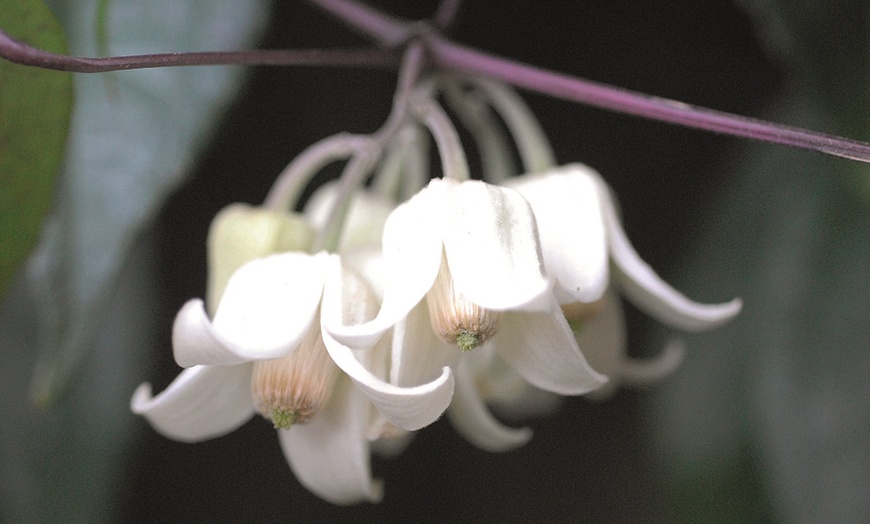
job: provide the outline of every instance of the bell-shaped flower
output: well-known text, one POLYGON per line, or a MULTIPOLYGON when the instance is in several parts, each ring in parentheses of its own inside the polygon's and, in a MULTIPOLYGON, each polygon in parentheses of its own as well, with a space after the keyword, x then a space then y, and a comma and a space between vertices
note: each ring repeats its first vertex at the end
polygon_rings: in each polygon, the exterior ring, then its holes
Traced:
MULTIPOLYGON (((238 267, 228 280, 211 319, 202 300, 192 299, 179 311, 172 331, 175 360, 186 368, 164 392, 152 398, 150 385, 144 383, 135 393, 130 404, 134 412, 143 415, 159 432, 178 441, 195 442, 223 435, 242 425, 258 411, 275 423, 286 458, 300 482, 326 500, 340 504, 380 499, 380 484, 371 478, 369 441, 382 435, 386 422, 404 430, 418 429, 437 419, 450 402, 453 389, 452 373, 446 369, 434 380, 416 387, 401 388, 384 381, 388 343, 357 353, 323 338, 320 318, 336 318, 349 325, 371 320, 376 310, 376 301, 363 279, 343 267, 337 254, 293 252, 258 257, 238 267), (331 359, 326 343, 341 353, 339 366, 331 359), (339 293, 342 299, 329 301, 324 296, 339 293)), ((244 229, 215 227, 210 237, 227 240, 244 229)), ((255 243, 247 252, 257 254, 277 236, 264 234, 258 238, 271 240, 255 243)), ((242 221, 251 219, 251 214, 228 214, 242 221)), ((232 264, 225 260, 211 260, 218 264, 232 264)))
POLYGON ((621 308, 614 289, 623 294, 641 310, 668 326, 687 331, 700 331, 720 326, 738 314, 742 305, 739 299, 719 304, 703 304, 692 301, 666 283, 635 251, 622 228, 614 199, 609 188, 596 171, 582 164, 570 164, 544 173, 527 175, 506 181, 506 185, 519 191, 529 203, 537 220, 545 269, 555 280, 556 292, 565 315, 577 330, 577 339, 581 349, 595 369, 611 377, 611 383, 597 393, 607 393, 621 380, 638 383, 665 375, 676 367, 681 357, 680 345, 671 344, 660 357, 649 362, 630 361, 625 355, 625 336, 621 308))
MULTIPOLYGON (((580 351, 552 290, 552 282, 544 275, 534 218, 527 203, 518 192, 477 181, 460 182, 436 179, 407 202, 397 207, 386 221, 383 238, 382 271, 383 302, 374 320, 353 326, 324 320, 324 330, 331 338, 353 348, 371 347, 393 326, 391 383, 401 384, 431 381, 444 365, 457 368, 457 400, 468 384, 460 383, 466 376, 459 349, 466 351, 487 344, 525 380, 542 389, 568 395, 583 394, 600 386, 606 379, 590 368, 580 351)), ((478 417, 478 404, 465 409, 457 408, 458 417, 472 429, 484 423, 488 432, 496 421, 478 417)))

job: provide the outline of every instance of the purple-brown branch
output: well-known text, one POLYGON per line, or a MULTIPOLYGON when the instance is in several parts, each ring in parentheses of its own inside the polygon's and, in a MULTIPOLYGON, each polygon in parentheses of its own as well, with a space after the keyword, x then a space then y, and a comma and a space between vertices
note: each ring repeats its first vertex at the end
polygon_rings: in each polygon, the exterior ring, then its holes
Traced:
MULTIPOLYGON (((425 31, 420 24, 397 19, 353 0, 307 0, 385 47, 374 49, 257 50, 253 51, 178 53, 99 58, 74 57, 45 52, 13 39, 0 30, 0 56, 16 63, 51 69, 78 72, 98 72, 172 66, 211 65, 261 65, 390 68, 398 66, 402 47, 415 38, 424 43, 435 65, 460 73, 488 76, 524 89, 575 102, 614 111, 709 131, 816 151, 870 164, 870 144, 854 140, 686 104, 538 68, 455 44, 433 31, 425 31)), ((449 24, 459 4, 458 0, 441 0, 436 23, 443 25, 449 24)))
POLYGON ((617 112, 714 132, 811 150, 863 162, 870 162, 870 144, 858 141, 687 104, 677 101, 653 96, 550 71, 491 55, 456 44, 437 36, 431 35, 427 38, 434 61, 441 67, 462 73, 488 76, 534 92, 617 112))
POLYGON ((12 38, 0 29, 0 56, 14 63, 54 70, 87 73, 92 73, 162 67, 218 65, 249 65, 340 67, 396 68, 401 55, 400 50, 379 48, 373 49, 317 49, 261 50, 230 52, 203 52, 154 54, 97 58, 70 56, 47 52, 33 47, 12 38))

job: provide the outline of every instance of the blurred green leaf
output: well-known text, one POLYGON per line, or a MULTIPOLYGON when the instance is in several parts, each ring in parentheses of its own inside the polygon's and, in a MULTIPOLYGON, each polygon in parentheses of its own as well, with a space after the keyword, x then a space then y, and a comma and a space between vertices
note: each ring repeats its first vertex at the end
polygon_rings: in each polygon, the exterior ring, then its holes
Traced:
MULTIPOLYGON (((870 240, 870 172, 866 165, 755 144, 739 152, 736 163, 727 170, 732 181, 688 260, 681 285, 697 291, 729 290, 744 297, 745 308, 740 318, 723 330, 692 338, 694 349, 674 381, 657 398, 657 431, 661 452, 673 461, 669 465, 680 513, 693 506, 740 507, 745 511, 733 520, 742 522, 771 520, 787 522, 870 522, 870 395, 870 240), (755 504, 745 505, 747 493, 726 480, 737 471, 746 483, 761 479, 754 492, 755 504), (690 482, 702 487, 693 492, 684 488, 690 482)), ((769 119, 866 140, 870 135, 870 15, 865 2, 857 0, 820 1, 740 0, 758 28, 758 36, 785 69, 787 85, 773 103, 769 119)))
MULTIPOLYGON (((180 67, 111 73, 113 82, 105 82, 104 75, 79 75, 75 77, 77 97, 65 166, 56 205, 28 270, 40 312, 40 354, 32 387, 35 400, 42 405, 49 405, 60 396, 85 357, 105 313, 107 297, 130 248, 164 200, 181 181, 225 103, 239 85, 241 69, 227 67, 180 67)), ((105 16, 110 53, 118 55, 163 52, 239 49, 247 46, 267 11, 265 0, 200 2, 167 0, 146 3, 129 0, 114 0, 105 16)), ((106 3, 96 0, 50 3, 66 29, 72 54, 98 55, 98 11, 106 3)))
MULTIPOLYGON (((732 293, 743 297, 745 309, 733 324, 711 333, 691 337, 687 362, 667 386, 658 391, 656 406, 657 428, 661 455, 667 458, 678 502, 685 507, 702 503, 752 510, 735 520, 743 522, 768 521, 767 511, 783 522, 867 522, 870 518, 870 444, 866 438, 870 432, 870 359, 870 203, 858 189, 855 176, 867 177, 866 166, 806 153, 753 144, 734 157, 741 159, 728 169, 732 181, 689 257, 679 287, 707 296, 726 298, 732 293), (754 503, 746 505, 746 491, 729 489, 727 480, 735 471, 743 472, 745 484, 754 478, 762 480, 754 503), (689 481, 706 487, 702 497, 681 488, 689 481)), ((771 119, 818 129, 830 114, 820 117, 807 97, 783 92, 771 119)))
MULTIPOLYGON (((240 70, 218 66, 113 73, 108 83, 105 75, 75 75, 76 99, 67 150, 53 208, 39 244, 27 264, 27 273, 19 272, 0 308, 0 429, 0 522, 110 522, 131 435, 139 420, 129 412, 129 398, 136 385, 148 376, 148 348, 155 344, 155 329, 170 329, 154 325, 153 244, 146 241, 148 224, 170 191, 178 185, 228 100, 240 86, 240 70), (28 390, 29 381, 44 408, 56 401, 52 409, 36 409, 28 390)), ((107 10, 108 48, 114 54, 246 48, 250 46, 268 11, 265 0, 158 1, 112 0, 107 10)), ((53 1, 50 7, 66 29, 71 54, 98 56, 97 11, 104 0, 84 0, 76 2, 53 1)))
MULTIPOLYGON (((0 58, 0 298, 4 295, 10 280, 37 240, 43 219, 48 211, 56 178, 62 159, 72 106, 72 74, 50 71, 13 64, 0 58)), ((41 0, 0 0, 0 27, 12 37, 43 49, 64 54, 66 47, 63 32, 41 0)))

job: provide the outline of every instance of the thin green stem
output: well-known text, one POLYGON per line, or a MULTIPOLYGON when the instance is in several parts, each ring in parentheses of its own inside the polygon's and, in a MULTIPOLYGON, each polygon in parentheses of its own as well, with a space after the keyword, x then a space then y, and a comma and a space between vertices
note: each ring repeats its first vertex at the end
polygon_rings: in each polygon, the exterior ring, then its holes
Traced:
POLYGON ((265 200, 264 206, 274 209, 283 210, 292 209, 296 204, 301 194, 312 178, 316 174, 326 165, 332 162, 346 158, 366 147, 371 141, 369 137, 342 133, 324 139, 308 147, 301 153, 278 175, 265 200))
POLYGON ((427 89, 416 93, 411 102, 411 111, 430 131, 436 143, 438 149, 443 171, 443 177, 459 181, 464 181, 470 178, 469 170, 466 157, 458 134, 449 118, 439 104, 433 100, 427 89))
POLYGON ((481 91, 492 105, 501 115, 513 136, 523 162, 525 172, 530 173, 541 172, 551 168, 556 164, 555 156, 548 139, 536 117, 522 99, 512 89, 501 83, 476 77, 472 77, 468 80, 481 91))
POLYGON ((481 159, 483 178, 489 182, 496 184, 509 177, 518 174, 513 158, 509 142, 506 135, 489 106, 477 90, 466 91, 457 78, 445 78, 439 82, 447 102, 474 140, 481 159))

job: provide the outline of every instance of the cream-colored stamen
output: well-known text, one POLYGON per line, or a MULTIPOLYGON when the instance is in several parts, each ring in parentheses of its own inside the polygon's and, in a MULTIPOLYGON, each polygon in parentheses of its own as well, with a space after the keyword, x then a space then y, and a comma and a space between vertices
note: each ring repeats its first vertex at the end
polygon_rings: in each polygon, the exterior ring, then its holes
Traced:
POLYGON ((252 388, 252 395, 255 407, 263 416, 273 421, 276 428, 287 429, 296 424, 303 424, 310 420, 327 402, 338 374, 338 369, 330 357, 324 345, 320 332, 320 322, 316 320, 303 340, 293 353, 287 356, 275 359, 255 361, 253 365, 252 388))
POLYGON ((455 344, 463 351, 468 351, 481 345, 497 331, 500 313, 477 305, 469 301, 455 288, 446 260, 442 259, 441 267, 432 288, 426 295, 430 321, 434 332, 440 339, 449 344, 455 344))

